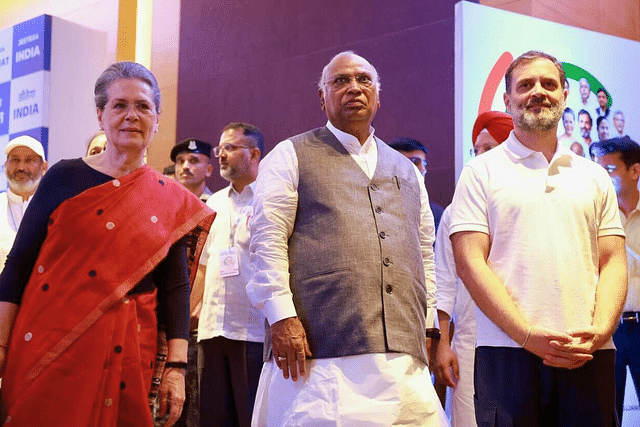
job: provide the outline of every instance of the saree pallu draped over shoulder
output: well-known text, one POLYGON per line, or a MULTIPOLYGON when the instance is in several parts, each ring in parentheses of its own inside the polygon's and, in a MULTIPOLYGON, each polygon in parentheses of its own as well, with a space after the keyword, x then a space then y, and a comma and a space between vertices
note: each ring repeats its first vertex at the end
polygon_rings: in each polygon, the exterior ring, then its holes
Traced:
POLYGON ((129 174, 89 189, 61 204, 50 217, 47 235, 25 290, 11 336, 1 391, 4 415, 11 425, 28 426, 153 426, 148 400, 156 353, 157 322, 155 313, 156 291, 126 295, 165 258, 171 246, 195 227, 203 230, 197 252, 201 249, 215 213, 175 182, 164 177, 146 165, 129 174))

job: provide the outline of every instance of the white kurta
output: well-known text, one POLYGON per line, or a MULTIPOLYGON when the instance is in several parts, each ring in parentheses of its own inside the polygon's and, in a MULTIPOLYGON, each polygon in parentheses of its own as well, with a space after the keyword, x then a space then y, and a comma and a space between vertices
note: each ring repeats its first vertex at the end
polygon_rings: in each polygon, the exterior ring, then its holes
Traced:
MULTIPOLYGON (((428 368, 413 356, 405 354, 365 354, 355 356, 310 360, 307 376, 296 381, 285 380, 273 360, 265 363, 260 380, 252 421, 252 426, 387 426, 397 424, 412 426, 447 426, 448 422, 433 388, 428 368)), ((261 309, 271 325, 284 318, 296 316, 289 284, 287 241, 292 232, 296 214, 298 175, 297 157, 292 142, 288 139, 277 145, 261 163, 257 180, 251 242, 251 257, 255 275, 247 287, 247 292, 253 304, 261 309)), ((427 194, 421 175, 415 168, 421 184, 421 218, 420 231, 427 292, 427 325, 434 325, 436 305, 433 254, 434 225, 427 194)), ((377 162, 377 147, 372 128, 368 140, 361 146, 356 138, 339 130, 327 123, 328 127, 370 179, 374 174, 377 162)))

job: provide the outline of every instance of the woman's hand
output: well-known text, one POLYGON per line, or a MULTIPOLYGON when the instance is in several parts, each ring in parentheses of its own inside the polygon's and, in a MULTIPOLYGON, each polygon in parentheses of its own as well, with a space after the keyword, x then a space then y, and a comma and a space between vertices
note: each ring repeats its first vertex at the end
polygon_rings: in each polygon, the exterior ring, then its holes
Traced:
POLYGON ((166 368, 162 376, 159 394, 159 408, 158 417, 162 418, 168 413, 168 417, 165 423, 167 427, 173 426, 180 417, 185 399, 185 376, 186 370, 181 368, 166 368))

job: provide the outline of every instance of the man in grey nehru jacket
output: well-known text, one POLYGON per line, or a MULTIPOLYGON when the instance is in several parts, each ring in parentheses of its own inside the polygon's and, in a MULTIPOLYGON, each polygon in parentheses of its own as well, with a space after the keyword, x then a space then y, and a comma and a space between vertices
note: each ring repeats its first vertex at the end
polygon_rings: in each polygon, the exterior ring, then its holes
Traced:
POLYGON ((254 276, 246 288, 250 301, 264 313, 269 326, 265 346, 265 361, 259 383, 252 426, 312 425, 423 426, 448 426, 448 422, 433 388, 427 364, 425 329, 434 327, 435 295, 433 252, 434 224, 422 176, 408 159, 375 137, 371 124, 378 108, 380 83, 376 69, 365 59, 351 52, 340 52, 324 67, 319 84, 320 105, 329 119, 325 126, 290 138, 277 145, 261 163, 256 185, 250 247, 254 276))

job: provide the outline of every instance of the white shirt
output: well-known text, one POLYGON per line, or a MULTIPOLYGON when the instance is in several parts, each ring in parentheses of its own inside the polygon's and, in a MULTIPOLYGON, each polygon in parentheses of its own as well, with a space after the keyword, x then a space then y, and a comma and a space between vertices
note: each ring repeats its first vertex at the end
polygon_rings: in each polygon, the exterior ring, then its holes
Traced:
MULTIPOLYGON (((383 353, 309 360, 307 366, 307 375, 295 382, 284 379, 273 358, 264 365, 258 388, 251 426, 304 425, 313 422, 331 425, 386 425, 436 426, 443 427, 449 425, 432 385, 428 369, 423 362, 409 354, 383 353), (344 407, 349 410, 332 411, 344 407)), ((253 304, 261 309, 271 324, 285 318, 296 316, 289 284, 287 241, 293 230, 298 198, 297 187, 299 182, 297 157, 292 141, 286 140, 277 145, 261 162, 257 181, 252 224, 251 255, 254 275, 246 290, 253 304)), ((418 169, 414 167, 420 184, 421 212, 420 232, 427 292, 427 325, 434 325, 436 306, 433 256, 434 224, 423 179, 418 169)), ((377 146, 372 127, 368 138, 362 146, 355 137, 339 130, 328 122, 326 126, 345 148, 370 179, 374 175, 377 163, 377 146)))
POLYGON ((245 186, 240 194, 230 185, 209 197, 206 204, 216 211, 217 215, 209 234, 199 264, 206 265, 205 284, 202 309, 198 326, 198 341, 223 336, 229 339, 241 341, 262 342, 264 338, 265 325, 262 313, 251 305, 246 293, 246 285, 252 275, 249 253, 250 231, 250 221, 253 211, 252 206, 255 183, 245 186), (239 274, 223 278, 220 273, 220 251, 236 247, 239 263, 239 274))
MULTIPOLYGON (((254 275, 247 287, 247 292, 253 305, 261 309, 271 325, 287 317, 295 317, 296 313, 289 284, 288 239, 293 230, 297 204, 298 169, 297 158, 293 144, 290 140, 285 140, 277 145, 261 162, 257 180, 252 230, 251 251, 251 260, 254 270, 254 275)), ((415 167, 416 175, 420 184, 421 213, 420 233, 427 293, 427 310, 426 325, 431 328, 435 323, 435 308, 436 304, 433 253, 434 230, 433 215, 430 209, 427 192, 420 172, 415 167)), ((377 163, 377 147, 373 127, 368 138, 362 146, 357 138, 334 127, 331 123, 327 122, 327 127, 341 143, 370 179, 374 174, 377 163)))
POLYGON ((629 213, 627 218, 621 210, 620 216, 626 235, 626 245, 628 276, 628 287, 627 296, 623 311, 640 311, 640 200, 635 209, 629 213))
MULTIPOLYGON (((512 131, 508 139, 501 145, 469 162, 462 171, 452 204, 451 234, 462 231, 477 231, 490 235, 491 245, 487 262, 528 322, 555 330, 562 331, 591 325, 599 274, 598 237, 612 235, 624 236, 617 207, 617 199, 612 182, 605 170, 590 160, 577 156, 559 144, 550 163, 543 154, 529 149, 520 143, 512 131)), ((476 312, 478 346, 521 347, 514 341, 479 309, 476 312)), ((610 340, 603 348, 614 348, 610 340)))
POLYGON ((6 258, 12 247, 25 210, 32 199, 33 195, 29 197, 27 201, 23 201, 22 197, 14 193, 9 188, 7 191, 0 193, 0 271, 3 269, 6 258), (6 209, 2 207, 6 202, 6 209))

